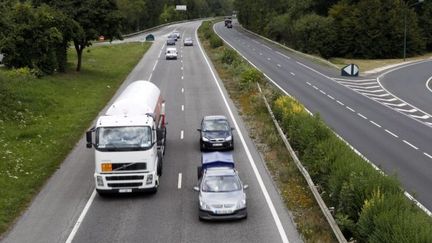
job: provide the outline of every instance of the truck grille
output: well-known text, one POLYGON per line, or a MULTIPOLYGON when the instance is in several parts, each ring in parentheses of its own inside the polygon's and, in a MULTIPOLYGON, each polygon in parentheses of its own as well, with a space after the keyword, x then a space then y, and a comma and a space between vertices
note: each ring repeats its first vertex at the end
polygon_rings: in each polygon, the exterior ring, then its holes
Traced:
POLYGON ((143 183, 108 183, 108 186, 114 188, 118 188, 125 187, 129 188, 138 187, 142 186, 143 183))
POLYGON ((113 163, 112 166, 112 171, 127 171, 142 170, 147 170, 146 163, 129 163, 125 162, 127 163, 113 163))
POLYGON ((144 178, 144 176, 107 176, 106 179, 108 181, 113 181, 130 180, 143 180, 144 178))

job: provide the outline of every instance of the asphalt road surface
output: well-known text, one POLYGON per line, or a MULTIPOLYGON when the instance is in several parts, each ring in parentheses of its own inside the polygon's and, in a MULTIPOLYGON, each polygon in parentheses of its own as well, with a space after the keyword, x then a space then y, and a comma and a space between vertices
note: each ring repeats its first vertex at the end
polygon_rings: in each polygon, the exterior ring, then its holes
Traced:
MULTIPOLYGON (((29 208, 2 241, 5 242, 171 242, 302 242, 292 221, 263 163, 231 101, 223 97, 228 97, 219 79, 216 81, 198 44, 196 33, 199 22, 192 22, 166 27, 154 32, 156 40, 150 49, 127 78, 118 93, 129 83, 136 80, 150 80, 160 88, 166 101, 167 125, 167 147, 159 191, 155 194, 124 195, 105 198, 99 197, 94 191, 94 150, 85 148, 84 138, 80 140, 74 149, 32 203, 29 208), (192 187, 197 184, 196 167, 200 164, 199 135, 197 129, 203 116, 212 114, 226 115, 236 129, 234 133, 235 145, 234 157, 241 179, 250 186, 247 191, 248 201, 248 219, 231 222, 202 222, 198 220, 198 196, 192 187), (195 45, 191 47, 183 47, 182 39, 175 45, 179 51, 179 60, 165 60, 164 53, 166 36, 175 29, 180 31, 182 37, 193 36, 195 45)), ((142 39, 144 35, 133 38, 142 39)))
MULTIPOLYGON (((432 117, 426 117, 424 113, 408 105, 385 88, 374 78, 368 79, 356 78, 348 79, 340 76, 340 71, 333 68, 317 64, 302 56, 286 50, 281 47, 247 32, 236 24, 232 29, 225 28, 223 23, 217 23, 214 28, 222 38, 270 78, 272 82, 280 88, 300 101, 313 113, 319 113, 323 120, 338 134, 364 156, 388 174, 396 174, 405 190, 416 197, 426 208, 432 209, 432 195, 429 188, 432 183, 432 149, 430 145, 432 138, 432 130, 428 123, 432 121, 432 117)), ((430 108, 430 102, 420 106, 430 108)), ((419 68, 427 68, 420 63, 419 68)), ((388 75, 386 79, 393 79, 388 75)), ((404 87, 405 83, 399 86, 404 87)))

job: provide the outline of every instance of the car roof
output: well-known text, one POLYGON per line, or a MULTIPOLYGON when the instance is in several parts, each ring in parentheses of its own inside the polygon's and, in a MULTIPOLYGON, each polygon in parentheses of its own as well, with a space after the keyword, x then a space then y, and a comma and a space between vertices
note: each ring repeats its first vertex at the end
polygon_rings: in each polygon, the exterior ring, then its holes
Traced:
POLYGON ((227 120, 227 118, 225 116, 221 115, 208 115, 210 116, 206 116, 202 119, 205 120, 218 120, 222 119, 227 120))

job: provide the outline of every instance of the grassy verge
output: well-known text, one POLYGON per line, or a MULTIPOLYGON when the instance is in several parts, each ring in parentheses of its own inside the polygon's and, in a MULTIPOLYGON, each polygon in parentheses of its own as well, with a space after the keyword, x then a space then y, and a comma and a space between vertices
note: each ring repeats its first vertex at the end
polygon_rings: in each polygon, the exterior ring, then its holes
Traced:
POLYGON ((282 141, 267 111, 263 101, 255 86, 255 81, 260 80, 264 80, 261 74, 255 71, 232 50, 224 46, 222 41, 211 30, 212 23, 205 21, 199 30, 199 36, 207 53, 212 61, 218 73, 230 95, 230 97, 235 103, 248 127, 250 135, 259 149, 261 154, 266 162, 267 167, 271 173, 287 206, 293 214, 295 222, 301 234, 306 242, 334 242, 336 241, 331 230, 314 199, 312 194, 309 190, 307 184, 291 158, 282 141), (249 83, 250 79, 254 81, 252 87, 249 83))
POLYGON ((131 44, 111 45, 88 48, 83 57, 83 70, 78 73, 74 71, 75 64, 71 62, 76 59, 74 50, 69 52, 69 69, 67 73, 44 77, 40 79, 35 78, 26 69, 12 70, 0 69, 0 143, 1 147, 0 158, 0 234, 5 232, 13 221, 26 207, 44 183, 57 168, 82 135, 85 130, 112 96, 128 74, 151 45, 146 42, 144 45, 133 43, 131 44))

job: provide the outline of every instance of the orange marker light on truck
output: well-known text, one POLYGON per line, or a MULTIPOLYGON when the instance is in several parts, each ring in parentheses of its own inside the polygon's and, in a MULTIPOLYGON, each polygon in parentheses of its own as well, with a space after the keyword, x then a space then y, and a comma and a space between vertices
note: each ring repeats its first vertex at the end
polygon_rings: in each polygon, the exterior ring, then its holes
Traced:
POLYGON ((102 172, 111 172, 112 170, 112 164, 110 163, 102 163, 101 166, 102 172))

